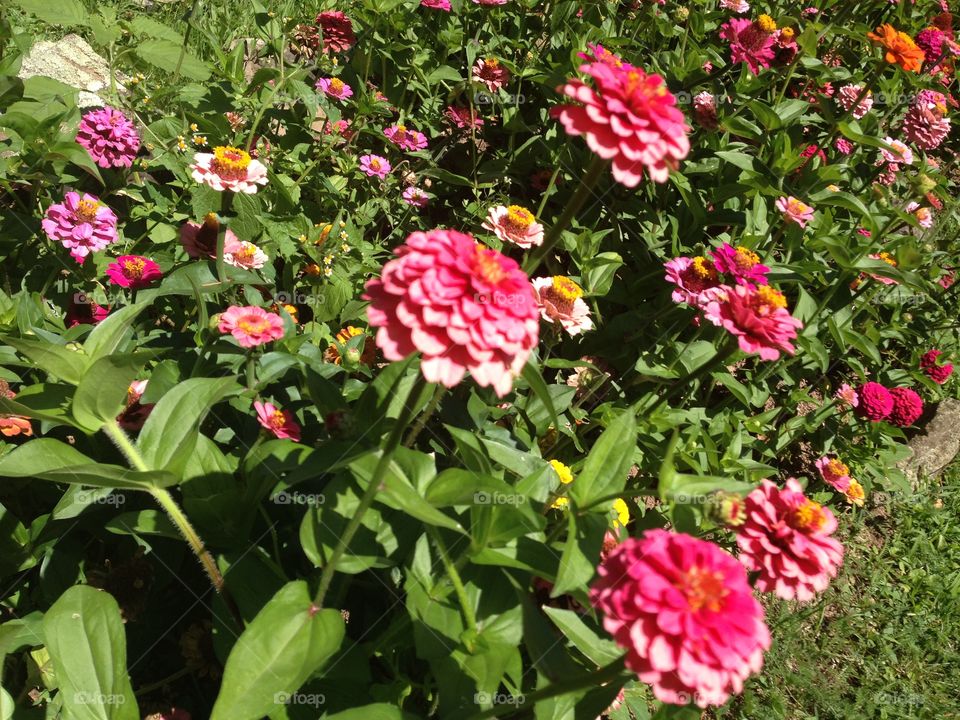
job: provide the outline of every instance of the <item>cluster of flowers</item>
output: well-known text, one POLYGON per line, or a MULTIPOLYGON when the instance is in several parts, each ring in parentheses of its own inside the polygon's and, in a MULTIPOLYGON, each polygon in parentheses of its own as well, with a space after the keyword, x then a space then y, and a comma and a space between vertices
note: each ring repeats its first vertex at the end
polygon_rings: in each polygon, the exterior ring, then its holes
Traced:
POLYGON ((872 422, 886 421, 898 427, 909 427, 923 414, 923 401, 913 389, 905 387, 887 388, 879 383, 871 381, 861 384, 856 391, 856 403, 853 408, 857 415, 872 422))

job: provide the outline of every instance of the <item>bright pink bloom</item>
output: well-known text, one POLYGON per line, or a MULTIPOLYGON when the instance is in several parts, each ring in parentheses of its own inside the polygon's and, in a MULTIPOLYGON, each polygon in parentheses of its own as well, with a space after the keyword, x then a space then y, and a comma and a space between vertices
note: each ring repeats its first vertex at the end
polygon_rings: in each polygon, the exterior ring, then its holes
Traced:
POLYGON ((360 168, 362 172, 371 177, 377 177, 383 180, 393 168, 387 159, 381 156, 369 154, 371 155, 365 155, 360 158, 360 168))
POLYGON ((919 395, 912 389, 904 387, 891 388, 889 392, 893 400, 893 407, 886 420, 897 427, 907 427, 913 424, 923 413, 923 402, 919 395))
POLYGON ((847 383, 843 383, 835 393, 835 397, 843 403, 855 409, 859 404, 857 392, 854 388, 847 383))
POLYGON ((341 11, 326 11, 318 14, 315 21, 320 26, 324 52, 330 51, 335 53, 349 50, 357 41, 353 30, 352 21, 341 11))
POLYGON ((917 33, 915 37, 915 42, 918 47, 924 51, 925 57, 935 61, 943 55, 943 45, 946 37, 943 31, 934 27, 928 27, 917 33))
POLYGON ((87 150, 92 160, 101 168, 116 167, 130 167, 139 150, 141 142, 134 124, 120 111, 110 107, 104 107, 84 114, 78 128, 76 142, 87 150))
POLYGON ((551 109, 551 115, 559 119, 569 135, 584 135, 589 148, 602 158, 612 160, 613 178, 628 187, 639 185, 645 171, 654 182, 666 182, 670 173, 689 152, 688 134, 690 130, 681 111, 676 106, 676 99, 667 89, 661 76, 650 75, 609 53, 610 58, 581 65, 579 70, 593 78, 596 90, 578 79, 570 79, 559 90, 578 104, 561 104, 551 109))
POLYGON ((301 437, 301 427, 295 420, 291 410, 282 410, 270 403, 255 401, 253 405, 258 417, 260 425, 278 438, 283 439, 287 438, 299 443, 301 437))
POLYGON ((219 324, 219 331, 224 334, 228 333, 232 334, 242 348, 252 348, 282 338, 284 334, 284 327, 282 318, 277 314, 268 312, 257 306, 231 306, 221 316, 219 324))
POLYGON ((106 274, 112 283, 122 287, 136 289, 148 286, 151 282, 162 277, 162 273, 156 262, 145 257, 133 255, 118 256, 119 257, 107 267, 106 274))
POLYGON ((536 278, 532 281, 541 315, 546 322, 559 323, 571 337, 594 328, 590 316, 590 309, 582 297, 583 291, 576 283, 564 276, 536 278))
POLYGON ((426 380, 452 387, 459 383, 468 370, 480 386, 492 386, 498 396, 506 396, 538 341, 539 313, 535 293, 529 280, 516 262, 476 242, 472 236, 454 230, 415 231, 395 252, 396 258, 386 263, 380 278, 367 281, 364 299, 372 301, 367 310, 370 325, 378 327, 376 342, 388 360, 400 360, 414 352, 422 352, 421 370, 426 380))
POLYGON ((854 145, 850 141, 844 138, 837 138, 834 142, 835 149, 843 155, 848 156, 854 151, 854 145))
POLYGON ((421 208, 426 206, 429 201, 429 196, 419 188, 411 186, 404 189, 402 196, 404 202, 416 208, 421 208))
POLYGON ((885 148, 880 149, 881 155, 886 162, 892 164, 901 165, 899 164, 912 165, 914 157, 910 148, 903 143, 888 136, 883 139, 883 142, 893 147, 892 151, 885 148))
POLYGON ((922 371, 937 384, 943 384, 948 380, 953 371, 954 367, 951 363, 940 365, 938 359, 942 352, 936 349, 932 349, 921 356, 919 365, 922 371))
POLYGON ((902 132, 906 140, 913 143, 919 148, 925 150, 936 149, 948 137, 950 130, 950 120, 945 117, 947 112, 946 97, 941 93, 929 90, 925 90, 920 92, 908 110, 903 121, 902 132))
POLYGON ((686 705, 692 700, 700 707, 724 704, 732 694, 742 693, 744 681, 762 668, 764 651, 770 647, 771 640, 761 604, 755 598, 743 567, 729 554, 713 543, 685 534, 656 529, 646 531, 641 538, 628 538, 613 549, 597 569, 598 577, 590 591, 591 604, 604 614, 603 626, 627 652, 626 665, 653 688, 654 697, 667 704, 686 705))
POLYGON ((797 335, 796 331, 804 326, 802 322, 790 315, 786 308, 786 300, 782 293, 765 285, 755 288, 737 285, 713 297, 706 305, 704 314, 707 319, 736 336, 741 351, 751 354, 758 354, 762 360, 778 360, 782 351, 794 355, 795 349, 791 342, 797 335))
POLYGON ((715 267, 718 272, 732 276, 736 284, 745 285, 750 287, 769 284, 765 274, 771 271, 769 267, 761 264, 759 256, 747 248, 742 246, 734 247, 726 242, 718 248, 711 251, 715 267))
POLYGON ((894 400, 889 390, 882 385, 873 381, 862 384, 857 391, 858 403, 855 407, 857 415, 865 418, 873 422, 877 422, 886 418, 892 410, 894 405, 894 400))
POLYGON ((517 205, 505 206, 500 205, 491 208, 483 225, 484 228, 494 233, 501 241, 515 244, 520 247, 526 249, 543 244, 544 230, 542 225, 536 222, 532 213, 525 208, 517 205))
POLYGON ((329 121, 325 122, 323 129, 323 133, 326 135, 337 135, 346 140, 350 140, 353 136, 354 133, 351 129, 351 121, 346 119, 341 119, 332 123, 329 121))
POLYGON ((451 5, 450 0, 421 0, 420 5, 428 8, 442 10, 447 12, 451 12, 451 5))
POLYGON ((495 57, 479 58, 473 67, 472 74, 474 81, 485 85, 490 93, 494 93, 508 83, 511 75, 508 69, 499 62, 495 57))
POLYGON ((485 124, 483 118, 478 115, 475 110, 471 113, 470 108, 451 105, 445 110, 444 114, 448 120, 458 128, 463 129, 480 127, 485 124))
POLYGON ((326 96, 340 100, 344 100, 353 96, 353 91, 351 87, 338 78, 319 78, 315 84, 315 88, 322 91, 326 96))
POLYGON ((693 257, 680 257, 669 260, 665 263, 666 273, 666 280, 673 283, 676 287, 672 294, 673 301, 677 303, 683 303, 700 308, 705 305, 704 292, 720 287, 718 273, 713 261, 701 256, 693 257))
POLYGON ((408 128, 401 124, 395 124, 384 130, 384 134, 392 143, 405 150, 410 151, 416 151, 426 148, 428 143, 426 136, 422 133, 408 128))
POLYGON ((768 16, 762 16, 757 20, 753 21, 743 18, 731 18, 721 28, 720 37, 730 42, 731 56, 731 63, 746 63, 753 74, 758 74, 761 68, 768 68, 775 55, 774 49, 776 25, 768 16))
POLYGON ((244 150, 231 147, 217 146, 212 153, 197 153, 191 166, 192 176, 196 182, 203 183, 217 191, 229 191, 238 193, 255 194, 259 185, 266 185, 268 180, 266 167, 259 160, 255 160, 244 150))
POLYGON ((807 498, 797 480, 789 478, 783 490, 767 479, 746 497, 746 522, 737 529, 737 542, 740 549, 740 560, 748 570, 760 573, 754 586, 762 592, 772 592, 783 599, 807 602, 826 588, 842 563, 844 551, 843 546, 831 536, 837 528, 836 518, 830 510, 807 498))
POLYGON ((814 215, 814 209, 797 199, 791 196, 779 198, 774 205, 783 215, 784 220, 788 223, 792 223, 804 228, 808 222, 812 220, 814 215))
POLYGON ((846 111, 851 111, 852 116, 856 119, 860 119, 866 115, 872 107, 873 103, 873 98, 869 91, 860 102, 854 105, 863 92, 863 87, 850 84, 841 87, 835 94, 834 99, 841 108, 846 111))
POLYGON ((814 463, 823 480, 839 492, 846 493, 850 485, 849 467, 837 458, 832 458, 828 456, 823 456, 814 463))
POLYGON ((50 239, 61 242, 64 247, 70 250, 70 254, 81 265, 90 253, 100 251, 118 239, 117 228, 117 217, 111 209, 99 201, 97 197, 85 193, 82 198, 77 192, 69 192, 65 194, 63 203, 51 205, 46 211, 44 219, 41 224, 44 231, 50 239))

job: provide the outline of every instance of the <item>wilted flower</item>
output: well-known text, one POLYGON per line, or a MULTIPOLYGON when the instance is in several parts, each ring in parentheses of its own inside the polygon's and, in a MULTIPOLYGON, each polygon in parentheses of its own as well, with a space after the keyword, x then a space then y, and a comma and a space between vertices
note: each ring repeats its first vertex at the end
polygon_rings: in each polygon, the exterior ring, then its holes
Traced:
POLYGON ((576 283, 564 276, 536 278, 532 281, 541 315, 546 322, 559 323, 571 336, 593 329, 589 308, 582 298, 583 291, 576 283))
POLYGON ((707 130, 715 130, 718 126, 718 117, 715 96, 706 90, 694 96, 693 101, 694 118, 698 125, 707 130))
POLYGON ((155 280, 161 277, 162 273, 157 263, 150 259, 141 256, 129 255, 120 256, 106 268, 106 274, 112 283, 122 287, 134 289, 145 287, 155 280))
POLYGON ((117 167, 130 167, 139 150, 141 142, 134 125, 122 112, 110 107, 104 107, 85 113, 79 125, 76 142, 85 148, 94 162, 102 168, 117 167))
POLYGON ((82 197, 76 192, 66 192, 63 203, 51 205, 47 210, 41 226, 49 238, 61 242, 77 262, 82 264, 90 253, 100 251, 118 239, 117 228, 117 217, 111 209, 99 201, 97 197, 85 193, 82 197))
POLYGON ((244 150, 232 147, 217 146, 212 153, 197 153, 191 166, 193 180, 203 183, 217 191, 226 190, 239 193, 252 194, 256 193, 259 185, 266 185, 268 181, 266 168, 259 160, 255 160, 244 150))

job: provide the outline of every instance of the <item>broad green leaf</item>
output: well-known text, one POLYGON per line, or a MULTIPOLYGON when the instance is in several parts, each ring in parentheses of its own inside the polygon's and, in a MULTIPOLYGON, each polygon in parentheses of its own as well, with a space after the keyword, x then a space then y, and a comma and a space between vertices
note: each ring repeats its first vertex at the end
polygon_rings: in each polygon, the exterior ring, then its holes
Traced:
POLYGON ((4 688, 0 687, 0 720, 12 720, 15 710, 15 705, 12 697, 4 688))
POLYGON ((52 659, 61 702, 66 720, 139 720, 140 716, 127 671, 126 642, 123 623, 116 600, 109 593, 87 586, 79 585, 69 588, 46 613, 43 624, 48 649, 52 659))
POLYGON ((77 422, 90 432, 97 432, 105 422, 114 420, 124 409, 128 395, 128 387, 153 353, 139 353, 135 354, 109 355, 96 360, 84 374, 77 388, 72 405, 72 413, 77 422))
POLYGON ((183 76, 194 80, 203 81, 208 79, 211 74, 209 66, 197 57, 185 51, 182 44, 166 39, 151 39, 139 43, 135 47, 135 51, 143 60, 160 69, 174 74, 179 67, 179 71, 183 76))
POLYGON ((377 703, 354 708, 330 715, 325 716, 325 720, 405 720, 414 716, 403 712, 395 706, 384 703, 377 703))
POLYGON ((89 363, 88 356, 78 351, 70 350, 65 346, 28 338, 22 338, 2 337, 2 342, 12 347, 35 364, 39 368, 56 377, 74 385, 78 384, 89 363))
POLYGON ((84 352, 89 357, 91 362, 117 351, 132 335, 132 326, 139 314, 149 307, 151 303, 143 302, 134 305, 130 305, 113 312, 92 330, 84 343, 84 352))
POLYGON ((535 363, 531 360, 526 363, 522 370, 522 376, 536 396, 541 401, 547 412, 550 419, 555 426, 559 425, 558 416, 551 395, 539 369, 535 363))
POLYGON ((627 479, 627 474, 632 464, 636 445, 637 427, 633 410, 628 408, 606 428, 591 450, 583 467, 570 487, 570 494, 579 507, 588 507, 601 498, 607 497, 624 489, 627 479))
POLYGON ((344 622, 339 610, 315 608, 305 581, 295 581, 287 584, 266 604, 243 632, 227 658, 222 684, 210 720, 260 720, 263 716, 278 713, 285 698, 297 691, 304 682, 318 671, 340 647, 345 633, 344 622))
POLYGON ((74 421, 67 413, 73 391, 72 386, 50 383, 43 383, 21 389, 15 400, 0 396, 0 412, 41 420, 57 424, 75 425, 74 421))
POLYGON ((85 25, 88 21, 88 15, 80 0, 15 0, 16 4, 39 19, 46 23, 54 25, 70 26, 85 25))
POLYGON ((573 512, 569 512, 567 538, 564 544, 555 584, 551 592, 551 597, 558 597, 564 594, 576 591, 583 593, 594 575, 608 521, 606 515, 589 514, 578 518, 573 512))
POLYGON ((39 612, 33 612, 22 617, 7 621, 0 626, 0 658, 25 647, 39 647, 45 645, 43 626, 43 614, 39 612))
POLYGON ((622 655, 623 651, 611 640, 600 637, 592 629, 588 627, 579 614, 569 610, 544 606, 543 610, 573 645, 598 666, 608 665, 622 655))

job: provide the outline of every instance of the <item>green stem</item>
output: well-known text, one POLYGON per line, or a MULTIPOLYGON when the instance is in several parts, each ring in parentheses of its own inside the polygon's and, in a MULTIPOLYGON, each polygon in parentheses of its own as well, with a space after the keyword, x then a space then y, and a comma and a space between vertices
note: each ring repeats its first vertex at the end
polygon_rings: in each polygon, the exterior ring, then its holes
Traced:
POLYGON ((528 256, 523 268, 529 276, 537 268, 557 243, 562 233, 570 223, 577 212, 582 208, 593 189, 602 172, 606 169, 608 161, 595 155, 593 160, 581 180, 576 192, 569 202, 558 220, 552 226, 544 239, 543 244, 528 256))
POLYGON ((420 416, 403 443, 403 446, 408 448, 412 446, 423 429, 436 410, 446 390, 445 386, 438 384, 432 397, 424 411, 420 416))
MULTIPOLYGON (((368 485, 353 516, 346 527, 322 572, 320 583, 313 605, 319 610, 323 607, 323 602, 331 584, 338 563, 346 551, 351 540, 358 530, 365 512, 371 507, 395 452, 400 445, 403 433, 409 425, 415 411, 406 402, 383 448, 381 456, 368 485)), ((423 380, 419 378, 407 399, 414 402, 420 395, 423 380)))
POLYGON ((738 342, 733 338, 728 338, 726 346, 721 346, 714 357, 691 372, 675 381, 669 391, 659 398, 653 406, 646 410, 647 415, 651 415, 660 407, 682 391, 690 383, 701 378, 713 370, 733 354, 738 348, 738 342))
MULTIPOLYGON (((428 534, 435 544, 449 579, 453 586, 459 602, 467 629, 476 633, 477 629, 477 623, 474 611, 471 605, 461 578, 455 566, 451 561, 445 545, 438 530, 432 526, 426 526, 428 534)), ((472 652, 473 648, 467 648, 472 652)))

